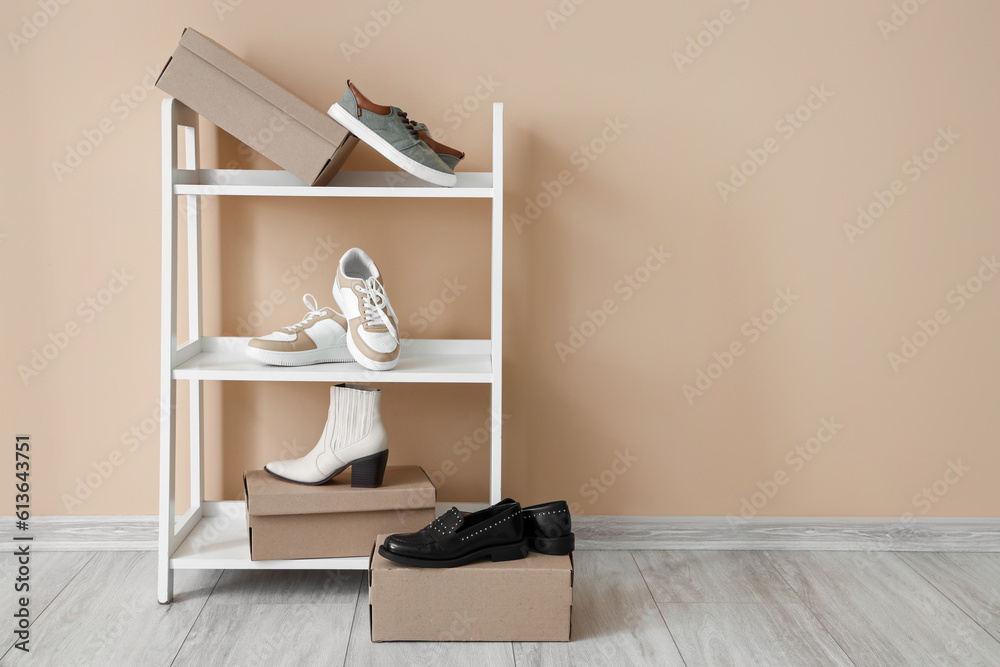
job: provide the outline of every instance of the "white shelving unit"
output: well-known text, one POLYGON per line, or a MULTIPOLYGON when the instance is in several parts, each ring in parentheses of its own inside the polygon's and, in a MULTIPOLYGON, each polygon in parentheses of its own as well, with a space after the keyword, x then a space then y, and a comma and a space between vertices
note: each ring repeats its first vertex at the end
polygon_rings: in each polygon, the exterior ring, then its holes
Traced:
POLYGON ((158 571, 158 601, 168 604, 172 598, 174 569, 366 569, 367 557, 265 561, 251 561, 244 506, 240 501, 204 501, 202 381, 485 383, 491 385, 490 504, 501 500, 502 288, 503 106, 493 104, 492 172, 460 173, 456 188, 436 188, 402 172, 340 172, 327 187, 311 187, 285 171, 199 169, 198 115, 175 99, 166 99, 162 107, 162 249, 161 404, 170 407, 161 424, 160 457, 158 571), (384 372, 369 371, 356 364, 329 364, 301 367, 269 367, 244 357, 245 338, 202 336, 201 243, 198 198, 204 196, 381 197, 483 198, 492 200, 491 263, 491 338, 483 340, 405 340, 397 368, 384 372), (190 509, 181 518, 175 515, 176 447, 176 382, 190 382, 190 509), (189 340, 178 346, 178 216, 180 196, 186 198, 189 340), (179 141, 184 141, 184 165, 179 161, 179 141))

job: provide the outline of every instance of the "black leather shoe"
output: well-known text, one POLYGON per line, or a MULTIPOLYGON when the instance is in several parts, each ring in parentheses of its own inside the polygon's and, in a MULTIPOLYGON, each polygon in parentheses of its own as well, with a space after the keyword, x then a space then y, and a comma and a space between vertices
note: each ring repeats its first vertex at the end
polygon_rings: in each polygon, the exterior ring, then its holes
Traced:
POLYGON ((571 516, 566 501, 554 501, 525 508, 522 511, 524 527, 524 535, 527 540, 530 549, 540 553, 554 555, 565 555, 574 551, 575 537, 571 530, 571 516))
POLYGON ((479 559, 488 557, 495 561, 517 560, 527 556, 528 548, 523 533, 522 511, 519 504, 508 499, 491 507, 465 515, 454 507, 416 533, 395 534, 388 536, 379 548, 379 554, 391 561, 415 567, 442 568, 464 565, 479 559))

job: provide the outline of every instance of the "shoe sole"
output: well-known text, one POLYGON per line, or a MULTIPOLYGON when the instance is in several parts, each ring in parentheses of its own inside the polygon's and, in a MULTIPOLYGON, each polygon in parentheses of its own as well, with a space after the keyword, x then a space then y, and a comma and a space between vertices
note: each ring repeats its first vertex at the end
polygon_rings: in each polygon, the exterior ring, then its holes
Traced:
POLYGON ((351 488, 378 488, 382 484, 388 457, 388 448, 372 455, 359 458, 337 469, 324 479, 316 482, 305 482, 292 479, 276 474, 265 466, 264 470, 274 477, 283 481, 303 485, 316 486, 328 483, 336 476, 348 468, 353 466, 351 478, 351 488))
POLYGON ((328 115, 403 170, 421 179, 436 185, 447 187, 454 187, 457 182, 457 176, 437 171, 418 162, 401 153, 387 141, 381 137, 336 102, 328 110, 328 115))
POLYGON ((301 366, 325 363, 348 362, 354 361, 354 357, 350 350, 347 342, 348 336, 345 336, 345 342, 336 346, 316 349, 287 352, 268 350, 247 346, 246 351, 247 357, 269 365, 282 366, 301 366))
POLYGON ((400 564, 422 568, 448 568, 460 566, 488 557, 494 562, 517 560, 527 557, 529 549, 526 539, 517 543, 484 548, 458 558, 442 560, 423 559, 396 554, 389 551, 384 545, 380 545, 378 551, 380 555, 389 560, 400 564))
POLYGON ((351 356, 358 364, 369 370, 376 371, 385 371, 390 370, 396 366, 400 357, 398 356, 391 361, 381 362, 370 359, 361 352, 353 341, 353 335, 350 331, 347 336, 347 346, 351 356))
POLYGON ((572 532, 567 535, 552 538, 544 537, 528 538, 528 546, 530 550, 540 553, 550 555, 568 555, 575 549, 575 537, 572 532))

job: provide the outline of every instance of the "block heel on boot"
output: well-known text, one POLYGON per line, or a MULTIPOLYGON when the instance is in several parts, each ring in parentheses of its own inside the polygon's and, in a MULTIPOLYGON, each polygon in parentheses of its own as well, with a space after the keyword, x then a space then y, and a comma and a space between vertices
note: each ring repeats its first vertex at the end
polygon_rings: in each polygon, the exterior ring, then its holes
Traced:
POLYGON ((357 488, 377 488, 382 484, 389 453, 387 449, 378 453, 357 459, 351 463, 351 486, 357 488))
POLYGON ((573 533, 566 535, 552 538, 542 537, 529 538, 528 545, 531 550, 540 553, 550 555, 566 555, 572 553, 575 547, 575 537, 573 533))

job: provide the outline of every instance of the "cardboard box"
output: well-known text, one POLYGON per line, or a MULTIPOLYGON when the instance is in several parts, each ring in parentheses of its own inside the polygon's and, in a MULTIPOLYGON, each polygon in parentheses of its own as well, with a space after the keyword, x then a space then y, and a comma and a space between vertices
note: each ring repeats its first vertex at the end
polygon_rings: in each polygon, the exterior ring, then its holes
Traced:
POLYGON ((359 140, 324 113, 314 108, 255 70, 240 58, 215 42, 188 27, 183 33, 177 48, 161 73, 156 86, 308 184, 325 185, 333 178, 359 140))
POLYGON ((414 568, 391 562, 378 554, 377 546, 385 540, 385 534, 376 537, 369 568, 369 592, 371 639, 376 642, 389 641, 570 641, 573 582, 573 564, 571 555, 555 556, 530 553, 526 559, 495 563, 487 560, 453 568, 414 568))
POLYGON ((332 483, 316 486, 300 485, 282 481, 262 470, 250 471, 243 474, 250 542, 251 560, 267 560, 359 556, 369 556, 377 534, 419 531, 435 518, 436 489, 419 466, 390 466, 386 468, 382 486, 374 489, 351 488, 349 471, 337 476, 332 483))

